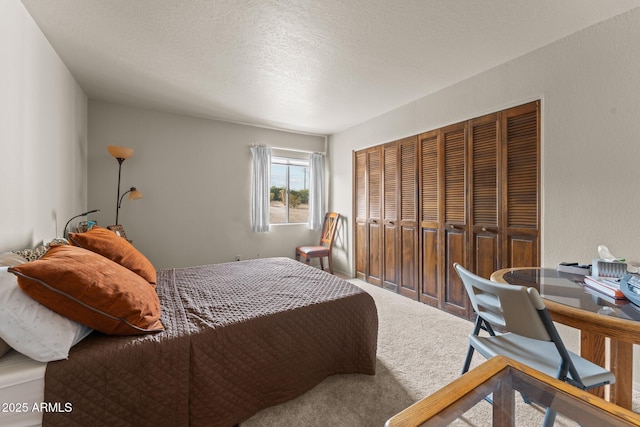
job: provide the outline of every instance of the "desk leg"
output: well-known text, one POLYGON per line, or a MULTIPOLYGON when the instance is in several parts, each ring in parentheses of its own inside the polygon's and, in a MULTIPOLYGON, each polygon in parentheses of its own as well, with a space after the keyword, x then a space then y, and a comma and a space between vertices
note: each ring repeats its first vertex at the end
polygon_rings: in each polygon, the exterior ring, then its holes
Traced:
POLYGON ((493 393, 493 427, 511 427, 516 426, 515 419, 515 392, 512 386, 512 379, 509 377, 499 381, 498 385, 493 393))
POLYGON ((615 384, 610 385, 610 391, 609 400, 613 403, 630 410, 632 409, 632 395, 633 347, 632 343, 622 342, 614 339, 610 339, 610 369, 616 378, 615 384))
MULTIPOLYGON (((605 336, 584 330, 580 330, 580 353, 582 357, 600 366, 605 367, 605 336)), ((605 386, 592 389, 589 392, 599 397, 604 398, 605 396, 605 386)))

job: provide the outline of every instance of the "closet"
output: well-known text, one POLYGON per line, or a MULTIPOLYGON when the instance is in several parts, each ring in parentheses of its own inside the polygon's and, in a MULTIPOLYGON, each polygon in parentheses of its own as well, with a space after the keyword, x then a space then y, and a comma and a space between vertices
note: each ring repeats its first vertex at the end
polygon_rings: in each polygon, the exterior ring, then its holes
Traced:
POLYGON ((455 261, 479 275, 488 278, 492 272, 503 267, 539 266, 539 180, 540 162, 539 101, 537 101, 378 146, 354 152, 354 199, 356 276, 373 284, 381 286, 464 318, 470 318, 473 314, 463 286, 453 268, 455 261))

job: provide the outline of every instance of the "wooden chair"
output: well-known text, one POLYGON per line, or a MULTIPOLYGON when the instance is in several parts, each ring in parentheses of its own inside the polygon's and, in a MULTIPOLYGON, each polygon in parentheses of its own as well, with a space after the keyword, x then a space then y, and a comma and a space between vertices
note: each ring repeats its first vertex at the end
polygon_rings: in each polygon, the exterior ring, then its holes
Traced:
POLYGON ((319 258, 321 270, 324 270, 323 258, 327 256, 329 264, 329 270, 332 275, 333 273, 332 256, 332 248, 335 235, 340 214, 333 212, 328 212, 325 215, 320 242, 319 245, 313 246, 298 246, 296 249, 296 260, 300 261, 300 257, 304 257, 305 263, 309 264, 311 258, 319 258))

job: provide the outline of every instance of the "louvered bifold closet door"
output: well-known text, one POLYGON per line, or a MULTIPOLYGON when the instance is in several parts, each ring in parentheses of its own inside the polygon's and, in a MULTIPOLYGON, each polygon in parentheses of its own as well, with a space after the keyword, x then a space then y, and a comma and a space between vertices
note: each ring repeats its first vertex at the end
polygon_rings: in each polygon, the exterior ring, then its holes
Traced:
POLYGON ((366 281, 367 261, 368 257, 367 253, 368 249, 367 244, 367 190, 366 177, 367 155, 366 150, 354 152, 353 157, 354 202, 353 200, 355 224, 354 226, 355 256, 355 263, 356 277, 366 281))
POLYGON ((383 192, 384 196, 383 205, 383 266, 383 287, 397 292, 399 272, 398 239, 399 234, 398 219, 398 185, 399 181, 398 176, 398 144, 394 142, 383 146, 383 192))
POLYGON ((444 208, 444 226, 442 232, 444 240, 444 263, 443 269, 444 273, 442 309, 463 317, 467 317, 469 310, 469 301, 464 287, 453 266, 454 263, 459 263, 464 266, 468 266, 467 246, 468 247, 466 180, 467 163, 466 136, 466 122, 447 127, 442 130, 444 163, 443 178, 444 208))
POLYGON ((383 269, 382 260, 383 237, 382 232, 382 181, 383 177, 382 172, 382 146, 377 146, 367 150, 367 198, 368 202, 367 211, 368 241, 367 282, 380 286, 382 282, 382 273, 383 269))
POLYGON ((498 219, 499 205, 499 186, 498 177, 499 161, 498 156, 500 144, 499 140, 500 126, 497 113, 469 121, 469 144, 472 155, 471 160, 471 202, 472 244, 471 248, 473 263, 470 267, 478 275, 488 279, 494 271, 498 269, 500 264, 499 227, 498 219))
POLYGON ((418 299, 419 281, 419 242, 418 219, 418 190, 417 135, 398 142, 400 157, 400 210, 399 215, 400 225, 399 241, 400 253, 400 293, 412 299, 418 299))
POLYGON ((419 154, 420 164, 419 168, 420 210, 420 239, 421 243, 420 288, 419 297, 420 301, 435 306, 440 306, 439 263, 440 220, 439 197, 439 138, 440 132, 436 130, 419 135, 419 154))
POLYGON ((503 111, 502 130, 505 150, 503 163, 505 184, 503 188, 506 207, 503 213, 506 229, 504 255, 506 262, 503 262, 503 267, 535 267, 540 265, 539 252, 539 143, 540 139, 539 124, 539 102, 533 102, 528 104, 503 111))

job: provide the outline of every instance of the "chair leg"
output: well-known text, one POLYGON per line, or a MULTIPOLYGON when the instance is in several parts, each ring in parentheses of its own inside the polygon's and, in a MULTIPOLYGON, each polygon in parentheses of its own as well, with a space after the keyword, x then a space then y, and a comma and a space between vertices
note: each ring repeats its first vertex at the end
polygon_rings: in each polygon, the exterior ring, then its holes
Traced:
POLYGON ((463 367, 462 374, 465 374, 469 369, 470 365, 474 352, 475 349, 470 345, 469 345, 467 353, 463 367))
POLYGON ((323 258, 321 257, 319 258, 321 270, 325 271, 324 270, 324 267, 323 258))
POLYGON ((554 425, 556 417, 556 412, 550 408, 547 408, 544 419, 543 423, 543 427, 550 427, 554 425))
POLYGON ((296 252, 295 259, 298 261, 300 261, 300 253, 298 252, 296 252))
POLYGON ((330 255, 329 257, 328 255, 329 270, 332 275, 333 273, 333 269, 332 256, 330 255))
MULTIPOLYGON (((472 358, 475 350, 471 344, 469 345, 467 353, 463 367, 462 374, 466 373, 469 369, 472 358)), ((479 316, 477 316, 475 322, 474 326, 473 335, 478 335, 483 327, 483 319, 479 316)))

